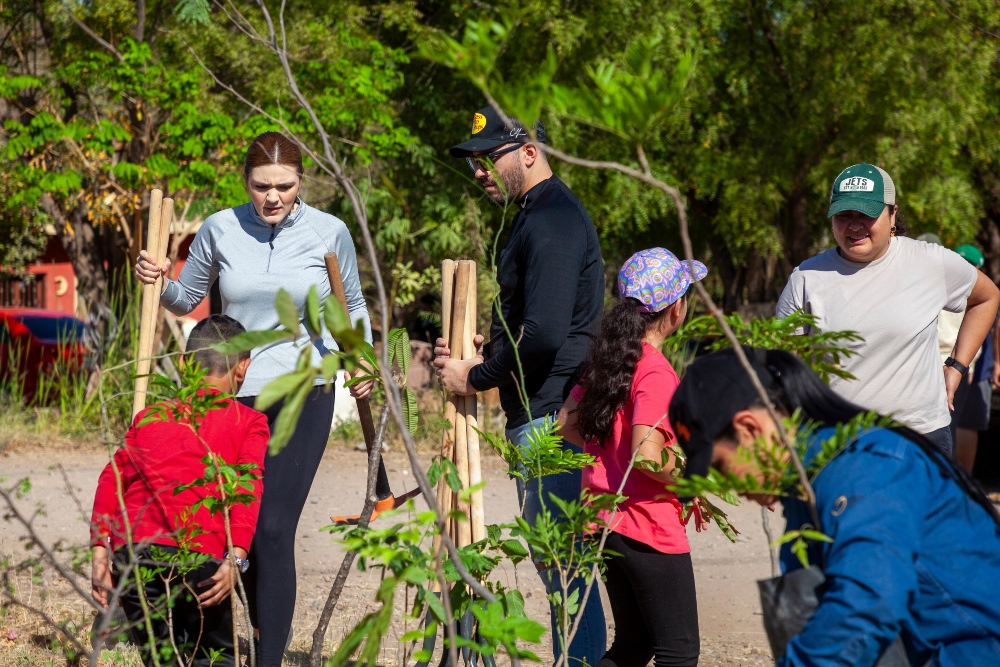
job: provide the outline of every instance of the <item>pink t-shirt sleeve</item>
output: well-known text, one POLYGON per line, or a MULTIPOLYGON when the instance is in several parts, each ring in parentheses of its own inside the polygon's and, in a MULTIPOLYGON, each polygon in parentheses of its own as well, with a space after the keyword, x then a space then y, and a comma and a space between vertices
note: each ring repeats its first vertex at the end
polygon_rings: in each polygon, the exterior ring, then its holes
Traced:
POLYGON ((632 389, 633 414, 631 426, 640 425, 657 425, 658 429, 673 438, 674 434, 666 416, 671 399, 679 383, 679 379, 669 363, 658 353, 644 355, 637 367, 632 389))
POLYGON ((572 389, 569 395, 569 397, 578 403, 580 402, 584 394, 584 389, 581 384, 576 384, 572 389))

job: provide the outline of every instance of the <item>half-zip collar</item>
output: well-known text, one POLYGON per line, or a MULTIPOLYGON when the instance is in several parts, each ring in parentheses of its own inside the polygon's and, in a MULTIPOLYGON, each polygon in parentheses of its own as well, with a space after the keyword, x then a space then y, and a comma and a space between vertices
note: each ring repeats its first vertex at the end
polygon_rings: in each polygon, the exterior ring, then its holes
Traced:
POLYGON ((251 202, 249 205, 253 219, 259 224, 267 228, 282 228, 291 226, 303 216, 306 206, 304 202, 298 197, 294 209, 283 220, 273 226, 265 220, 258 212, 251 202))
POLYGON ((269 235, 268 242, 269 248, 266 272, 270 273, 270 265, 274 250, 274 241, 280 229, 290 227, 303 216, 306 206, 302 200, 297 197, 294 209, 279 223, 272 225, 262 218, 251 201, 250 208, 252 216, 257 223, 269 228, 269 235))

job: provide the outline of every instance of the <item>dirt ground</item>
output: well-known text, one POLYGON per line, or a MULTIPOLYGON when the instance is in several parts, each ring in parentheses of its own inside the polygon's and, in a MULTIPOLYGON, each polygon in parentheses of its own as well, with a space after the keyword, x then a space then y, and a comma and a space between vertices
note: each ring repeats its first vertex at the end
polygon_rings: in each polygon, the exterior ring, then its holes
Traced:
MULTIPOLYGON (((729 517, 742 533, 738 543, 732 545, 715 527, 701 534, 689 531, 697 583, 702 652, 701 665, 708 667, 748 667, 773 663, 762 626, 755 580, 770 576, 770 564, 758 506, 734 507, 729 517)), ((329 534, 317 532, 333 514, 357 513, 363 503, 365 454, 331 447, 324 458, 299 525, 297 537, 298 596, 292 644, 286 657, 286 664, 305 664, 313 629, 343 555, 329 534)), ((34 488, 21 502, 24 508, 45 507, 45 514, 38 519, 38 527, 44 539, 85 546, 88 529, 57 465, 63 468, 81 504, 89 512, 98 476, 106 462, 106 454, 90 448, 20 447, 0 453, 0 476, 7 483, 30 476, 34 488)), ((15 609, 0 616, 0 667, 45 664, 53 657, 38 647, 46 642, 39 624, 15 609)), ((379 573, 355 571, 350 575, 327 637, 327 649, 332 650, 355 622, 374 607, 372 601, 379 573)), ((490 456, 483 461, 487 522, 502 522, 513 516, 517 507, 514 484, 504 475, 500 459, 490 456)), ((544 591, 533 569, 523 566, 498 575, 516 581, 526 600, 526 613, 548 626, 548 611, 544 591)), ((52 613, 87 618, 86 606, 66 594, 68 587, 58 585, 52 573, 42 577, 50 584, 52 593, 45 603, 52 613)), ((385 458, 395 492, 415 486, 406 455, 395 450, 385 458)), ((13 522, 0 522, 0 560, 23 554, 22 532, 13 522)), ((385 641, 380 662, 386 666, 400 664, 402 656, 399 642, 385 641)), ((101 665, 137 665, 139 661, 125 653, 105 652, 101 665)), ((536 650, 546 664, 551 664, 551 641, 547 632, 542 646, 536 650)), ((603 588, 601 592, 608 620, 610 643, 614 625, 603 588)), ((772 529, 779 535, 783 524, 779 511, 771 517, 772 529)), ((406 632, 401 622, 392 628, 396 638, 406 632)), ((44 584, 36 591, 25 588, 19 594, 39 596, 44 584)), ((40 582, 24 584, 29 588, 40 582)))

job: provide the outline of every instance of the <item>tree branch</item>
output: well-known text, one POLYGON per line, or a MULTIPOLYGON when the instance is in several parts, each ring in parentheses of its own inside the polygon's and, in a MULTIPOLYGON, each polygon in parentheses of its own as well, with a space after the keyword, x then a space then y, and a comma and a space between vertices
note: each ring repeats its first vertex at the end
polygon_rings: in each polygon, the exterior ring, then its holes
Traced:
POLYGON ((111 44, 105 40, 93 30, 77 18, 72 12, 68 12, 71 19, 77 26, 95 41, 103 48, 108 51, 117 58, 119 62, 124 62, 124 56, 111 44))
POLYGON ((15 503, 8 490, 0 487, 0 497, 4 500, 10 511, 11 516, 26 529, 32 542, 37 545, 51 565, 58 573, 73 589, 83 599, 99 612, 103 612, 103 607, 95 601, 89 593, 80 588, 73 573, 67 571, 57 559, 52 551, 38 535, 34 529, 33 520, 26 517, 15 503))
MULTIPOLYGON (((329 593, 316 628, 314 630, 309 662, 312 667, 320 667, 322 663, 322 648, 329 623, 358 552, 352 550, 346 553, 329 593)), ((372 449, 369 453, 367 483, 365 500, 359 521, 360 526, 367 527, 377 502, 376 485, 382 446, 389 418, 389 409, 384 407, 380 416, 372 449)))

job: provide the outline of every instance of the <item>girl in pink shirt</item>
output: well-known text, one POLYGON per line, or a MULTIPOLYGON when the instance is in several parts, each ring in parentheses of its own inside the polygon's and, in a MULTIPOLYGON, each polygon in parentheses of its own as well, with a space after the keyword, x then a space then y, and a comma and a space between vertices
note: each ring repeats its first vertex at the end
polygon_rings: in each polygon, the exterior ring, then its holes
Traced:
POLYGON ((563 437, 596 459, 583 473, 582 487, 596 493, 623 494, 626 498, 613 514, 605 511, 601 517, 612 529, 605 547, 617 555, 606 557, 606 585, 615 621, 615 640, 596 667, 644 667, 654 657, 656 667, 697 666, 700 651, 694 577, 684 525, 680 521, 681 504, 669 488, 672 482, 673 456, 669 455, 667 465, 657 472, 634 468, 621 486, 634 453, 659 464, 664 446, 676 440, 666 417, 670 401, 679 381, 674 369, 659 350, 665 338, 677 330, 687 314, 686 292, 693 281, 704 278, 708 270, 699 261, 690 266, 663 248, 653 248, 635 253, 619 273, 618 287, 621 300, 604 318, 582 381, 574 388, 560 413, 563 437))

